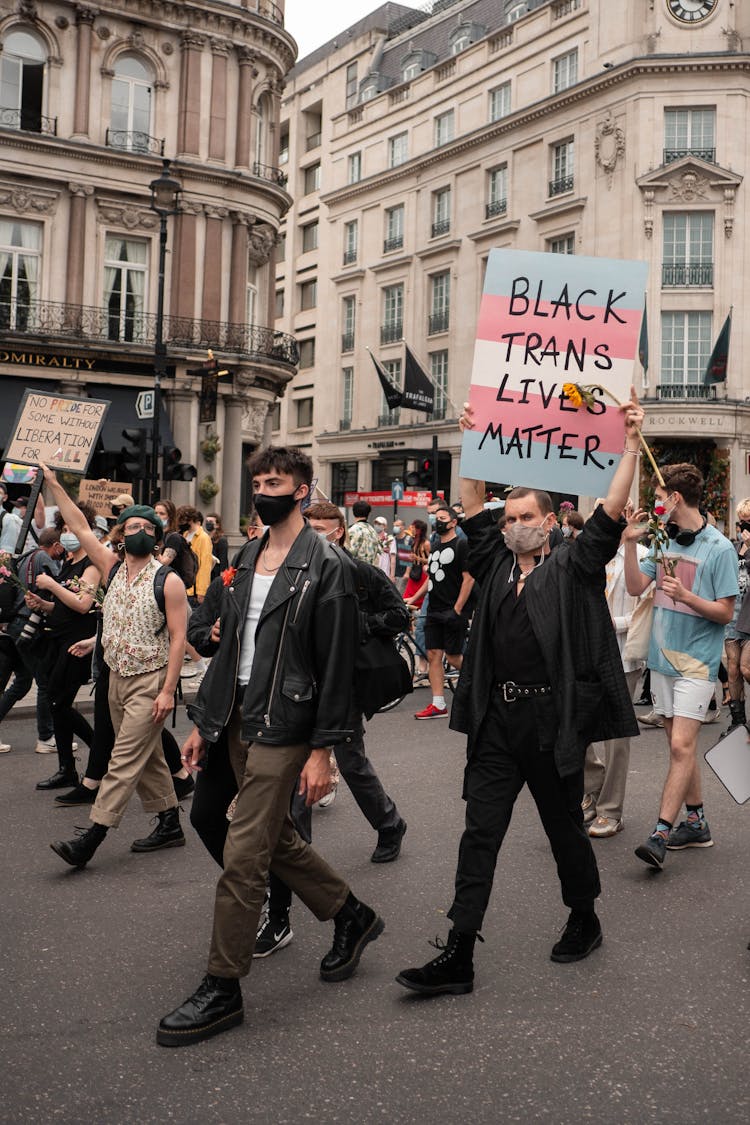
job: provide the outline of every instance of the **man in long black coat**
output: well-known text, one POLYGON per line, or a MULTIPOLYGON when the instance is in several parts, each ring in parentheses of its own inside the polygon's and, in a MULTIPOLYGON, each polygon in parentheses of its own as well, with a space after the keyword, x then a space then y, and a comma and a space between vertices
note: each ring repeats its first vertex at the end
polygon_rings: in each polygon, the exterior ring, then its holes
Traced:
MULTIPOLYGON (((463 793, 466 804, 466 826, 460 844, 454 900, 448 914, 454 926, 438 957, 422 967, 404 970, 395 979, 405 987, 426 995, 470 992, 473 987, 473 949, 488 904, 499 849, 510 822, 514 802, 525 782, 529 787, 556 860, 563 900, 571 912, 564 933, 551 952, 552 961, 567 962, 583 959, 601 944, 603 933, 593 905, 600 892, 598 869, 581 813, 585 748, 589 742, 636 735, 638 731, 605 598, 605 565, 616 553, 624 524, 621 515, 627 501, 639 455, 639 430, 644 416, 633 391, 631 402, 622 408, 625 416, 625 449, 606 496, 578 537, 549 552, 549 532, 556 522, 549 494, 539 489, 515 488, 506 496, 504 532, 499 534, 489 513, 483 511, 484 482, 463 480, 461 497, 467 517, 462 526, 469 540, 469 570, 482 590, 452 712, 451 727, 469 735, 463 793)), ((460 421, 461 429, 473 428, 473 413, 468 403, 460 421)))

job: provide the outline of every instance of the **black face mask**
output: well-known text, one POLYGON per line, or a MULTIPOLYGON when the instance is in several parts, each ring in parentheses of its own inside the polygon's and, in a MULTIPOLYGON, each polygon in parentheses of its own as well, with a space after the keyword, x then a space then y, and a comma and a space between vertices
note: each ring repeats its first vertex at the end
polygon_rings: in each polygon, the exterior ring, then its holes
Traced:
POLYGON ((253 503, 259 517, 265 525, 273 526, 287 518, 296 506, 298 502, 293 492, 289 494, 273 495, 255 494, 253 503))
POLYGON ((437 520, 435 524, 435 529, 438 534, 442 535, 448 533, 450 529, 450 523, 437 520))
POLYGON ((124 536, 124 546, 127 553, 135 557, 146 557, 152 553, 155 545, 155 537, 142 529, 137 532, 129 534, 124 536))
POLYGON ((190 524, 191 523, 188 522, 179 524, 179 530, 182 534, 190 530, 190 524))
POLYGON ((750 531, 750 521, 740 521, 740 531, 750 531))

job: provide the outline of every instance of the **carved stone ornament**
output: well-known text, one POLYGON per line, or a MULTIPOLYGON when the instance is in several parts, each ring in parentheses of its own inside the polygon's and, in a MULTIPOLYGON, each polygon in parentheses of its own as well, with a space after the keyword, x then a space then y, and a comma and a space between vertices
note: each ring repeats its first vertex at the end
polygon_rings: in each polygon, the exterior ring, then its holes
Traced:
POLYGON ((265 223, 256 225, 249 230, 248 237, 248 251, 250 260, 257 265, 263 265, 268 261, 272 250, 277 241, 277 234, 273 227, 265 223))
POLYGON ((162 44, 162 50, 163 54, 167 56, 171 56, 174 52, 174 45, 170 42, 166 42, 162 44))
POLYGON ((102 41, 106 41, 110 38, 112 33, 110 28, 105 25, 98 25, 96 29, 96 34, 102 41))
POLYGON ((71 195, 85 198, 93 196, 94 188, 92 185, 75 182, 70 182, 68 185, 68 189, 71 195))
POLYGON ((20 16, 33 21, 37 19, 37 5, 31 0, 19 0, 18 8, 18 12, 20 16))
POLYGON ((70 22, 68 18, 64 16, 57 16, 55 19, 55 26, 60 30, 66 30, 70 26, 70 22))
POLYGON ((57 200, 57 194, 52 194, 37 192, 23 188, 11 188, 0 186, 0 205, 9 206, 20 214, 50 214, 54 212, 57 200))
POLYGON ((126 39, 131 48, 138 50, 145 48, 146 44, 145 38, 142 32, 138 31, 133 31, 126 39))
POLYGON ((608 111, 604 121, 598 122, 595 141, 595 151, 596 161, 606 174, 607 178, 608 189, 612 189, 613 176, 619 159, 624 156, 625 148, 625 135, 623 130, 617 125, 611 112, 608 111))
POLYGON ((709 198, 709 181, 707 177, 703 176, 692 170, 686 170, 669 182, 670 196, 670 201, 693 202, 697 200, 705 200, 709 198))
POLYGON ((243 404, 242 421, 243 436, 247 436, 251 441, 262 442, 264 426, 269 409, 269 403, 249 399, 243 404))
POLYGON ((114 205, 100 202, 98 208, 99 220, 106 223, 121 226, 128 230, 140 229, 147 230, 155 229, 159 223, 159 217, 149 209, 114 205))

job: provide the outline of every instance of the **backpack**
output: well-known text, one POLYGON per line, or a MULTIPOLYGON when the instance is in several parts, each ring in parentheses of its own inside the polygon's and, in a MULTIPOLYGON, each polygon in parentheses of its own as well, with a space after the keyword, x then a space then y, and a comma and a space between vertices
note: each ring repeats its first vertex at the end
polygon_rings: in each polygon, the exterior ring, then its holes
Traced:
MULTIPOLYGON (((168 566, 163 565, 154 573, 153 586, 153 592, 157 607, 164 617, 164 621, 156 632, 156 636, 166 627, 166 612, 164 588, 167 577, 172 572, 172 568, 168 566)), ((115 562, 110 571, 105 588, 105 595, 122 564, 122 559, 115 562)))

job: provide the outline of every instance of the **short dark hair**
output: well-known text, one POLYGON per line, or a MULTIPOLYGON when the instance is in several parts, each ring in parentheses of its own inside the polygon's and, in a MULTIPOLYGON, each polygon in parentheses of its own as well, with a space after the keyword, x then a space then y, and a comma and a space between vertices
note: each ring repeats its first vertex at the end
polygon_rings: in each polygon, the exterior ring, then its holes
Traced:
POLYGON ((182 505, 176 510, 175 517, 177 527, 185 523, 190 523, 197 522, 202 524, 203 517, 201 512, 193 506, 189 505, 182 505))
POLYGON ((439 513, 444 511, 448 513, 450 520, 454 520, 458 521, 459 516, 455 509, 447 503, 442 503, 437 509, 435 514, 439 513))
POLYGON ((292 476, 296 485, 305 484, 310 488, 312 483, 313 473, 313 463, 310 457, 298 447, 284 447, 271 445, 263 449, 256 450, 247 461, 247 468, 251 477, 261 473, 269 473, 275 470, 292 476))
POLYGON ((584 525, 584 519, 581 513, 575 510, 567 512, 565 517, 567 521, 567 525, 573 529, 579 531, 583 529, 584 525))
POLYGON ((371 510, 372 510, 370 504, 362 500, 357 500, 352 506, 352 513, 356 519, 369 517, 371 510))
MULTIPOLYGON (((84 500, 76 505, 86 519, 90 528, 93 528, 95 522, 96 512, 95 508, 84 500)), ((61 532, 64 525, 66 525, 66 521, 59 509, 54 516, 56 531, 61 532)))
POLYGON ((545 516, 554 510, 551 497, 549 493, 540 489, 519 486, 512 489, 505 496, 506 504, 508 500, 523 499, 530 495, 534 496, 540 511, 545 516))
POLYGON ((343 531, 346 532, 346 523, 343 515, 340 509, 334 503, 327 501, 319 501, 309 506, 305 512, 305 517, 309 520, 313 519, 318 520, 336 520, 343 531))
POLYGON ((39 547, 46 548, 60 542, 60 533, 56 528, 46 527, 39 533, 39 547))
MULTIPOLYGON (((704 477, 698 468, 690 463, 678 463, 660 467, 665 487, 668 492, 677 491, 689 507, 697 508, 703 495, 704 487, 704 477)), ((654 487, 661 484, 654 475, 651 482, 654 487)))

